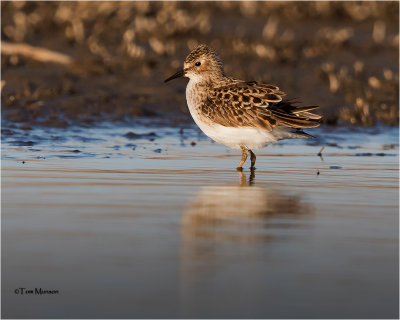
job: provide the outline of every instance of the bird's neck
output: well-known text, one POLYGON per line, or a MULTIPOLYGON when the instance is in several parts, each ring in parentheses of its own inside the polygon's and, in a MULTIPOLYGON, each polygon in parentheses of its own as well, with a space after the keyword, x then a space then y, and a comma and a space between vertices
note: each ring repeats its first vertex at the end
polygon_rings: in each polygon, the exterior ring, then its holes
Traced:
POLYGON ((207 99, 208 94, 210 86, 210 83, 199 78, 191 78, 188 83, 186 89, 186 97, 189 109, 194 110, 200 107, 207 99))
POLYGON ((193 108, 196 109, 203 105, 203 104, 207 99, 210 93, 213 88, 218 87, 225 84, 225 83, 229 83, 231 79, 223 75, 219 75, 221 76, 209 78, 201 77, 194 77, 190 78, 186 88, 186 95, 187 101, 189 108, 193 108))

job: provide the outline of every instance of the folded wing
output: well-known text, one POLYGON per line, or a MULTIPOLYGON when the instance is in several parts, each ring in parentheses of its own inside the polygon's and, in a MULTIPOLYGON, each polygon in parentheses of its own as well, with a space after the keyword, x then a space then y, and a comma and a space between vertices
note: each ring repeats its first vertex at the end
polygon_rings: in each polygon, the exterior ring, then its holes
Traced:
POLYGON ((253 81, 251 82, 237 82, 221 87, 215 88, 209 93, 207 101, 201 107, 202 115, 212 121, 221 125, 229 127, 258 127, 270 131, 277 126, 285 126, 295 128, 309 128, 319 126, 321 116, 310 112, 319 106, 296 106, 294 101, 288 100, 283 100, 284 92, 280 91, 278 87, 272 85, 260 84, 253 81))

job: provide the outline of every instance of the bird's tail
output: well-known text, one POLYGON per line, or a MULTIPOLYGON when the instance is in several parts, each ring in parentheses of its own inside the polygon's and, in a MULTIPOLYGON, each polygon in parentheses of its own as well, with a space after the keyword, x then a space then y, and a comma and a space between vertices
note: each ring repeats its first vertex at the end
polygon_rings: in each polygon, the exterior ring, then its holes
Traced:
POLYGON ((273 117, 277 120, 279 126, 280 125, 295 128, 307 128, 318 127, 320 124, 322 116, 317 114, 309 112, 316 109, 320 106, 298 106, 294 105, 296 102, 292 100, 285 100, 270 106, 268 109, 271 111, 273 117))

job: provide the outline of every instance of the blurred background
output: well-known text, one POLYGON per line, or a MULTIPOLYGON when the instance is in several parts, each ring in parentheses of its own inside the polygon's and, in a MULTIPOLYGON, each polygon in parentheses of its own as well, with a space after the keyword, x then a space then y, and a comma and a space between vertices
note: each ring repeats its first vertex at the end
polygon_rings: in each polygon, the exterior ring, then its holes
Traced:
POLYGON ((215 48, 221 55, 228 75, 246 80, 254 80, 274 83, 287 93, 289 98, 299 98, 304 104, 320 105, 325 124, 334 125, 355 125, 370 126, 378 124, 398 125, 399 83, 399 13, 398 2, 371 1, 355 2, 248 2, 149 2, 1 1, 2 77, 2 120, 23 123, 28 129, 30 125, 65 127, 72 123, 87 125, 100 121, 118 121, 141 117, 163 117, 175 121, 192 122, 186 106, 184 79, 165 84, 163 80, 179 69, 191 48, 200 43, 205 43, 215 48))

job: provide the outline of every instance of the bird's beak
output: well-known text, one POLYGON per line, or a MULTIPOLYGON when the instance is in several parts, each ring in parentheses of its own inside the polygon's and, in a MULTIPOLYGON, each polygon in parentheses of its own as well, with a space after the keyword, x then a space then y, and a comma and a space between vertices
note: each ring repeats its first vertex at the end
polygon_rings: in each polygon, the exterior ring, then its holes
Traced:
POLYGON ((165 83, 171 80, 181 77, 182 77, 186 74, 185 73, 183 69, 179 71, 170 77, 164 80, 164 84, 165 83))

